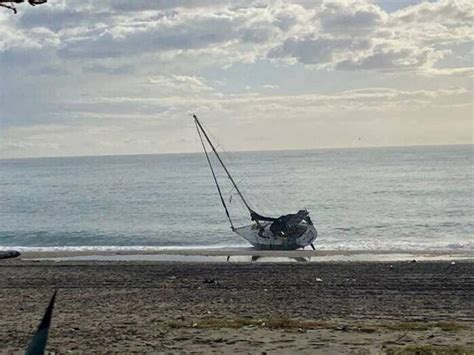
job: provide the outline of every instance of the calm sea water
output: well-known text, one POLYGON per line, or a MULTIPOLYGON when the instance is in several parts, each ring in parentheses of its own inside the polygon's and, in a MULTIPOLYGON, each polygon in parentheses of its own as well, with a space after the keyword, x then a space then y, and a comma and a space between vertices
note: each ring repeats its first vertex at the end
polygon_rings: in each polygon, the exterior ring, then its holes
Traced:
MULTIPOLYGON (((304 207, 309 210, 319 232, 316 247, 320 249, 375 250, 474 250, 474 201, 473 146, 382 148, 232 153, 223 155, 244 193, 257 211, 271 215, 292 213, 304 207)), ((246 242, 231 232, 203 154, 161 155, 58 158, 0 160, 0 247, 94 247, 115 246, 119 247, 170 246, 249 246, 246 242)), ((225 197, 237 225, 248 222, 247 212, 219 169, 225 197)))

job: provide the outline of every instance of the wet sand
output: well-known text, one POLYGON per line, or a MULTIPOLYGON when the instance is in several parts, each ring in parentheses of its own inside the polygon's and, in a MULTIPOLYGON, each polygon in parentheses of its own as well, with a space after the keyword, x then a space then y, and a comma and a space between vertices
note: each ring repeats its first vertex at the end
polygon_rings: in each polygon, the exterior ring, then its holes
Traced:
POLYGON ((24 350, 40 319, 54 289, 59 289, 48 349, 57 353, 153 352, 254 353, 385 353, 436 350, 455 353, 474 353, 474 340, 471 335, 474 330, 474 265, 472 261, 389 262, 259 263, 195 263, 119 261, 37 261, 29 259, 17 260, 0 261, 0 305, 0 348, 5 354, 24 350))
POLYGON ((474 256, 472 251, 465 251, 461 249, 456 251, 444 251, 440 250, 434 251, 380 250, 376 251, 358 250, 298 250, 294 251, 256 250, 252 248, 215 248, 175 249, 167 248, 157 249, 152 247, 144 249, 100 249, 96 248, 86 249, 60 249, 49 248, 34 250, 21 250, 21 259, 45 259, 79 261, 77 260, 100 261, 161 261, 224 262, 229 260, 233 262, 248 262, 252 261, 265 262, 330 262, 353 261, 409 261, 415 259, 419 261, 473 260, 474 256))

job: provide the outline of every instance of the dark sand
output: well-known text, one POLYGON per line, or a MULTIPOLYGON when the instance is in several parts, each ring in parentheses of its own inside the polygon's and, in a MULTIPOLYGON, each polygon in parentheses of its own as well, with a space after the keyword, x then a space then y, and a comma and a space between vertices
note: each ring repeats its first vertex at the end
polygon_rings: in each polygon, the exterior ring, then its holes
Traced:
POLYGON ((0 261, 0 349, 5 353, 20 352, 26 348, 54 289, 59 289, 48 348, 57 353, 153 352, 256 353, 369 353, 373 354, 398 352, 405 353, 418 349, 441 351, 445 353, 474 353, 474 263, 469 261, 445 262, 361 262, 273 264, 257 263, 199 263, 70 261, 62 262, 21 260, 0 261), (205 284, 206 279, 216 281, 205 284))

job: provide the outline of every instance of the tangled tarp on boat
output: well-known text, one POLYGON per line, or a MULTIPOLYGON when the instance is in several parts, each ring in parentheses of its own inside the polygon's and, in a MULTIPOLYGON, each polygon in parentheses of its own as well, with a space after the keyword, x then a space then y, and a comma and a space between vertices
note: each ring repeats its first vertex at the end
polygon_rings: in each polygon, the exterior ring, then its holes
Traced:
POLYGON ((306 221, 308 224, 312 224, 311 220, 309 216, 309 212, 305 210, 300 210, 295 214, 291 214, 283 215, 277 218, 267 217, 260 215, 253 211, 251 213, 251 219, 256 222, 263 221, 268 221, 273 223, 270 226, 270 230, 274 235, 278 235, 290 237, 296 237, 304 233, 306 229, 299 228, 302 221, 306 221))

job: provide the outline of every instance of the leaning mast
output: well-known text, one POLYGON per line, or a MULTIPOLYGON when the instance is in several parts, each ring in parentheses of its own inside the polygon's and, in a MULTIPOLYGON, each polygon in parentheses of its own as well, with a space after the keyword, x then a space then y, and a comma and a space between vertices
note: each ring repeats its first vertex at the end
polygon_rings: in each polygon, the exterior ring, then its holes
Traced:
MULTIPOLYGON (((210 146, 217 158, 233 185, 244 204, 249 211, 250 213, 254 212, 250 207, 243 195, 239 189, 233 178, 226 167, 223 162, 211 141, 208 136, 206 132, 195 114, 193 114, 193 117, 197 126, 200 130, 203 134, 206 140, 210 146)), ((216 179, 216 183, 217 185, 217 181, 216 179)))

